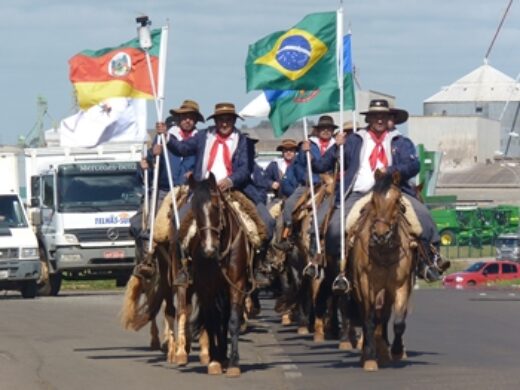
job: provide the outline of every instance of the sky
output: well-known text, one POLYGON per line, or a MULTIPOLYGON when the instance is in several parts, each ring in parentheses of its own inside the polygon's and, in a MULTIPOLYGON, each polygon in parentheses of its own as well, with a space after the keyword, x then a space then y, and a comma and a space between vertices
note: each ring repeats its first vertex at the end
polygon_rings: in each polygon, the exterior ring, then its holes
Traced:
MULTIPOLYGON (((35 125, 38 116, 37 97, 42 95, 48 102, 48 115, 43 123, 45 128, 77 111, 69 78, 68 59, 82 50, 116 46, 136 36, 135 17, 148 14, 154 28, 169 23, 170 27, 166 76, 165 110, 179 106, 184 99, 197 100, 205 117, 213 112, 215 103, 227 101, 235 103, 238 111, 257 95, 256 91, 246 93, 245 67, 248 45, 273 32, 289 29, 309 13, 336 10, 340 5, 338 0, 200 0, 196 1, 162 0, 91 0, 87 2, 70 0, 2 0, 0 7, 2 18, 0 25, 3 54, 0 63, 0 97, 1 105, 0 144, 16 144, 19 136, 28 134, 35 125)), ((343 0, 346 30, 350 27, 352 34, 352 56, 361 88, 383 92, 395 96, 397 106, 417 115, 422 114, 422 101, 481 65, 506 6, 509 0, 343 0)), ((520 73, 520 3, 515 0, 489 58, 490 65, 514 78, 520 73)), ((155 122, 155 109, 149 104, 149 124, 155 122)), ((249 119, 245 124, 254 125, 257 121, 249 119)))

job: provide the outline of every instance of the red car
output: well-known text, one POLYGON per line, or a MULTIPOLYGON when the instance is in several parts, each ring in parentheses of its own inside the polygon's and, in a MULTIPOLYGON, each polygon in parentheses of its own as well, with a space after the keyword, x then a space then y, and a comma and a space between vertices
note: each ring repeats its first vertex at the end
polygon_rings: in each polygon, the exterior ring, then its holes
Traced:
POLYGON ((468 267, 466 270, 446 275, 443 279, 443 286, 456 287, 473 286, 501 280, 505 280, 520 279, 520 264, 510 261, 486 261, 484 262, 477 262, 468 267))

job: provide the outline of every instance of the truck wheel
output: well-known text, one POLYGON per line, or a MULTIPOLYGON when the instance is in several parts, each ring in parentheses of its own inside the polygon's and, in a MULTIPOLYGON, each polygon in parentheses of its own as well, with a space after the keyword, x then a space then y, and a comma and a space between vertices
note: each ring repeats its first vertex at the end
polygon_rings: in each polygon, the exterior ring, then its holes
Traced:
POLYGON ((21 294, 24 299, 32 299, 36 297, 38 291, 37 284, 35 280, 30 280, 32 281, 28 281, 22 282, 21 289, 21 294))
POLYGON ((448 246, 455 245, 456 241, 456 237, 454 232, 450 230, 445 230, 440 233, 440 241, 441 245, 446 246, 448 246))
POLYGON ((62 277, 60 272, 50 273, 49 265, 47 261, 41 261, 41 276, 37 283, 38 293, 41 296, 57 296, 59 292, 61 287, 62 277))

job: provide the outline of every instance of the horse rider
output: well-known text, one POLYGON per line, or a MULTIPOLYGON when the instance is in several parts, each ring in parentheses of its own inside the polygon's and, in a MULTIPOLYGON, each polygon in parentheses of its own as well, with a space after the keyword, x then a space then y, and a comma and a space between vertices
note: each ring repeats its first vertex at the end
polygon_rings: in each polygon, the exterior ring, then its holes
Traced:
POLYGON ((263 286, 269 284, 269 279, 266 274, 268 268, 265 264, 265 258, 269 244, 273 236, 276 223, 275 219, 272 217, 267 207, 267 193, 270 187, 269 183, 266 177, 265 172, 255 161, 256 153, 256 145, 258 139, 247 136, 249 151, 249 165, 251 173, 251 182, 245 187, 243 191, 246 196, 254 202, 258 213, 265 225, 267 229, 268 238, 262 247, 257 252, 255 256, 255 280, 257 284, 263 286))
MULTIPOLYGON (((166 125, 168 129, 168 133, 173 135, 182 139, 188 139, 197 134, 196 123, 205 121, 203 116, 199 110, 199 106, 197 102, 193 100, 185 100, 179 108, 170 110, 171 115, 166 120, 166 125)), ((153 177, 153 167, 155 163, 155 157, 159 155, 157 201, 157 210, 164 199, 170 191, 169 179, 166 164, 162 150, 158 144, 154 141, 154 145, 147 151, 147 156, 141 160, 138 175, 141 181, 144 181, 144 171, 148 171, 149 187, 150 193, 152 193, 153 177)), ((173 186, 178 186, 186 184, 187 176, 194 168, 195 164, 195 160, 194 156, 182 157, 181 155, 168 151, 168 155, 171 171, 173 186)), ((144 249, 144 240, 149 239, 148 232, 143 231, 142 226, 143 203, 139 210, 130 220, 130 228, 131 234, 135 237, 137 250, 137 263, 141 262, 144 249)))
MULTIPOLYGON (((440 279, 440 275, 450 263, 444 260, 439 253, 440 238, 436 227, 426 206, 415 198, 415 191, 410 187, 409 180, 419 172, 420 165, 413 142, 408 138, 400 134, 398 130, 388 128, 388 122, 392 119, 395 124, 405 123, 408 118, 408 112, 400 109, 390 108, 387 100, 378 99, 370 101, 368 112, 362 112, 368 125, 368 129, 362 129, 353 134, 345 141, 344 135, 340 134, 337 138, 338 145, 344 143, 345 192, 341 195, 345 197, 345 217, 349 212, 355 203, 371 190, 375 182, 374 173, 377 168, 386 173, 400 172, 401 177, 401 189, 403 194, 411 203, 422 227, 421 242, 434 266, 429 268, 427 259, 419 258, 423 268, 422 276, 428 281, 434 281, 440 279)), ((339 186, 336 191, 336 206, 330 221, 326 237, 326 252, 337 259, 340 255, 340 248, 338 244, 343 233, 340 231, 339 186)), ((312 161, 313 166, 319 171, 329 170, 334 163, 334 155, 325 158, 312 161)), ((349 288, 345 275, 339 275, 335 284, 338 290, 349 288)))
MULTIPOLYGON (((211 172, 215 177, 218 186, 221 191, 226 191, 233 188, 245 193, 245 188, 251 184, 251 167, 249 154, 251 149, 246 136, 239 131, 235 126, 237 119, 242 119, 236 112, 234 104, 225 102, 215 104, 214 113, 206 119, 214 119, 215 125, 203 131, 199 131, 195 136, 185 140, 180 140, 173 136, 168 135, 167 147, 174 153, 184 156, 195 156, 195 166, 193 173, 195 180, 200 181, 206 178, 211 172)), ((189 283, 189 273, 187 267, 183 266, 174 282, 179 285, 189 283)), ((155 128, 159 134, 167 132, 165 123, 158 122, 155 128)), ((180 219, 185 215, 190 206, 187 204, 179 210, 180 219)), ((261 218, 265 217, 261 211, 261 206, 256 207, 261 218)), ((269 227, 269 220, 264 220, 265 225, 269 227)))
MULTIPOLYGON (((290 237, 292 233, 292 214, 295 208, 297 202, 307 190, 308 180, 308 171, 307 166, 306 151, 309 150, 313 161, 320 160, 328 155, 327 161, 334 158, 336 154, 336 147, 333 135, 334 130, 338 128, 331 116, 327 115, 319 116, 318 123, 312 128, 316 135, 310 136, 308 142, 303 142, 297 155, 295 161, 287 171, 282 183, 282 193, 290 193, 284 204, 283 217, 284 228, 280 242, 274 245, 279 249, 285 251, 289 250, 293 244, 290 237)), ((315 186, 321 183, 321 179, 318 173, 323 173, 327 171, 319 172, 313 169, 312 172, 312 181, 315 186)), ((332 171, 334 166, 328 171, 332 171)))
POLYGON ((288 168, 294 161, 298 148, 298 143, 293 139, 283 139, 276 149, 282 153, 281 158, 275 159, 269 163, 265 170, 265 175, 269 190, 274 192, 276 198, 284 198, 283 194, 281 190, 281 185, 282 179, 288 168))

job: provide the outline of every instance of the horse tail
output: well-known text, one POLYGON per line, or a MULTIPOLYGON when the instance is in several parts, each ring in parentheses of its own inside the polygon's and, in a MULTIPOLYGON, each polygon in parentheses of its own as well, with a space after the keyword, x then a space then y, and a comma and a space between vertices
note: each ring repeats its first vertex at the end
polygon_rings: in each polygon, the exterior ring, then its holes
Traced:
POLYGON ((143 327, 149 320, 149 315, 145 312, 143 307, 138 305, 141 296, 144 292, 142 282, 140 278, 132 274, 127 284, 122 308, 120 314, 121 325, 123 329, 136 331, 143 327))

